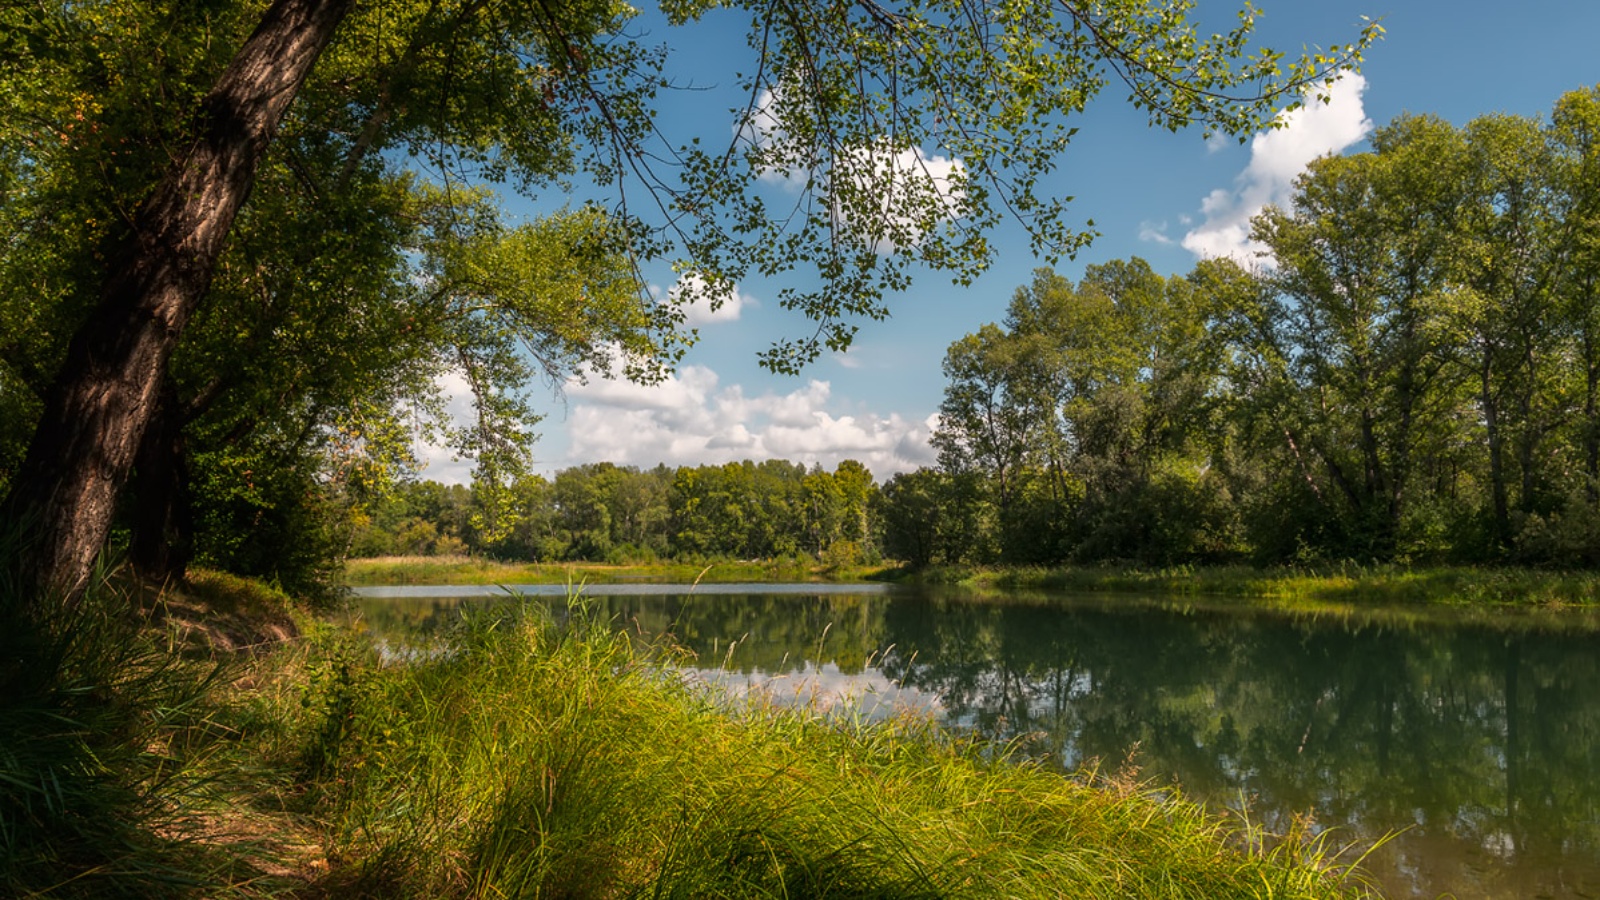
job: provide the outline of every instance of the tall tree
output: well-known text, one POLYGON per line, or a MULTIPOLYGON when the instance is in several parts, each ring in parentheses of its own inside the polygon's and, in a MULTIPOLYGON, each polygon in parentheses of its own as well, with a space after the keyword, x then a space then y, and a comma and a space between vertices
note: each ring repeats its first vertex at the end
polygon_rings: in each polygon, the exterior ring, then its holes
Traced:
POLYGON ((1278 395, 1294 405, 1279 411, 1295 445, 1315 455, 1329 486, 1324 494, 1344 501, 1329 511, 1348 516, 1355 542, 1350 552, 1386 557, 1395 550, 1422 436, 1449 419, 1454 409, 1436 402, 1449 368, 1439 321, 1458 223, 1467 149, 1462 135, 1446 122, 1426 117, 1402 117, 1373 136, 1374 153, 1318 159, 1298 184, 1291 210, 1268 209, 1256 222, 1254 235, 1269 247, 1278 266, 1272 280, 1279 291, 1275 358, 1291 361, 1285 373, 1295 381, 1295 391, 1278 395))
POLYGON ((234 218, 252 188, 256 169, 283 116, 354 0, 277 0, 200 104, 191 143, 134 216, 130 236, 109 263, 102 300, 72 341, 60 373, 46 397, 34 439, 11 487, 4 511, 29 531, 19 571, 29 592, 72 593, 81 588, 110 525, 116 500, 157 403, 168 359, 211 280, 234 218))
MULTIPOLYGON (((637 43, 615 37, 628 11, 604 1, 555 9, 479 0, 363 6, 355 28, 339 30, 354 0, 276 0, 194 109, 176 109, 178 160, 152 187, 107 265, 101 300, 81 325, 50 392, 4 509, 33 530, 20 571, 36 589, 69 593, 81 586, 109 527, 114 503, 156 404, 168 360, 201 300, 272 137, 336 31, 349 39, 331 55, 342 62, 364 53, 382 61, 367 77, 314 84, 309 106, 329 113, 327 138, 348 149, 340 180, 382 160, 378 151, 403 146, 447 170, 519 179, 584 160, 603 186, 632 174, 669 210, 680 253, 715 293, 749 272, 771 274, 807 263, 825 275, 821 289, 782 297, 820 323, 815 336, 776 345, 765 360, 782 371, 851 340, 853 316, 882 317, 884 291, 904 287, 909 265, 927 263, 969 278, 990 256, 982 232, 1008 209, 1029 221, 1044 252, 1067 252, 1087 241, 1035 188, 1072 133, 1068 121, 1113 77, 1131 86, 1133 103, 1166 128, 1196 122, 1237 135, 1251 131, 1309 84, 1356 60, 1378 29, 1370 25, 1352 44, 1284 67, 1279 53, 1246 56, 1254 13, 1247 6, 1235 31, 1201 39, 1188 16, 1190 4, 1149 1, 983 6, 939 0, 890 9, 875 5, 752 4, 752 42, 761 58, 748 80, 752 104, 729 150, 670 149, 683 166, 675 186, 650 166, 648 96, 663 83, 637 43), (798 175, 816 202, 787 215, 770 213, 751 175, 798 175), (942 146, 961 160, 951 175, 929 174, 925 146, 942 146), (416 90, 441 70, 458 77, 439 95, 416 90), (527 109, 515 135, 505 112, 527 109)), ((34 35, 98 11, 94 5, 66 3, 13 13, 34 35)), ((665 9, 674 25, 694 20, 713 5, 688 2, 665 9)))
POLYGON ((1476 118, 1466 128, 1468 170, 1460 197, 1462 215, 1454 243, 1460 285, 1458 320, 1464 332, 1486 438, 1491 496, 1491 536, 1501 549, 1512 544, 1513 484, 1517 510, 1524 514, 1536 511, 1541 470, 1535 456, 1561 420, 1560 386, 1554 376, 1566 364, 1555 290, 1562 254, 1556 237, 1564 216, 1548 140, 1537 120, 1500 115, 1476 118))
MULTIPOLYGON (((995 325, 985 325, 976 333, 962 337, 948 348, 943 368, 947 383, 933 444, 939 453, 941 467, 950 473, 979 472, 994 485, 994 502, 1003 517, 1010 511, 1017 481, 1030 452, 1033 433, 1039 426, 1036 409, 1030 409, 1026 375, 1015 339, 995 325)), ((1053 398, 1047 396, 1044 414, 1053 418, 1053 398)))
POLYGON ((1221 488, 1211 469, 1209 427, 1223 360, 1220 342, 1211 339, 1206 326, 1218 316, 1213 299, 1197 279, 1161 278, 1141 259, 1090 266, 1078 285, 1046 269, 1015 293, 1003 328, 990 324, 952 344, 945 363, 949 382, 934 439, 943 469, 957 475, 973 475, 989 487, 1003 557, 1018 562, 1051 562, 1072 557, 1166 559, 1220 551, 1230 530, 1219 522, 1212 496, 1221 488))
POLYGON ((1591 505, 1600 503, 1600 86, 1566 93, 1557 103, 1550 126, 1561 167, 1560 189, 1568 198, 1562 240, 1567 256, 1557 288, 1567 321, 1572 322, 1576 367, 1582 381, 1578 432, 1586 481, 1583 490, 1591 505))

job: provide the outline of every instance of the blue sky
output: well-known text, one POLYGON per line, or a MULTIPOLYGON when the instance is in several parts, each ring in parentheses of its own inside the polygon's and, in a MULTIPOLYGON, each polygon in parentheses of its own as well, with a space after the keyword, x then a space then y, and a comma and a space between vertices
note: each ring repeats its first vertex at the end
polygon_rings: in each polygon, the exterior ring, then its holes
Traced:
MULTIPOLYGON (((1487 0, 1258 0, 1260 42, 1291 53, 1305 46, 1348 42, 1365 16, 1381 20, 1387 36, 1368 53, 1361 77, 1341 81, 1329 106, 1299 111, 1290 125, 1245 144, 1206 142, 1198 130, 1176 134, 1155 130, 1110 87, 1078 122, 1079 132, 1046 189, 1074 199, 1067 213, 1080 222, 1092 219, 1100 236, 1074 260, 1060 261, 1056 270, 1076 279, 1087 264, 1141 255, 1161 274, 1187 273, 1203 253, 1240 253, 1243 225, 1262 202, 1282 202, 1293 177, 1308 160, 1329 152, 1360 152, 1368 131, 1404 112, 1436 114, 1460 125, 1483 113, 1542 115, 1568 90, 1600 83, 1600 3, 1593 0, 1524 0, 1515 6, 1487 0)), ((776 307, 774 285, 744 282, 718 316, 690 313, 702 336, 671 380, 654 389, 596 379, 532 399, 546 414, 535 453, 539 472, 603 460, 649 467, 775 458, 833 466, 846 457, 864 461, 879 479, 934 461, 926 440, 942 395, 941 360, 950 342, 1002 317, 1010 297, 1038 265, 1020 228, 1009 227, 992 239, 999 251, 993 267, 971 287, 959 288, 933 272, 923 275, 910 292, 892 299, 890 320, 865 323, 850 353, 825 357, 796 378, 771 375, 758 367, 755 355, 778 337, 809 333, 804 319, 776 307)), ((676 78, 705 90, 680 91, 664 100, 664 118, 678 132, 725 140, 733 127, 727 94, 745 46, 730 16, 688 29, 651 28, 645 14, 646 39, 669 42, 676 78)), ((467 479, 468 465, 436 454, 423 476, 450 481, 467 479)), ((1202 13, 1227 28, 1236 4, 1199 0, 1202 13)), ((670 290, 674 275, 664 269, 649 274, 658 288, 670 290)), ((511 214, 539 208, 523 198, 507 197, 511 214)))

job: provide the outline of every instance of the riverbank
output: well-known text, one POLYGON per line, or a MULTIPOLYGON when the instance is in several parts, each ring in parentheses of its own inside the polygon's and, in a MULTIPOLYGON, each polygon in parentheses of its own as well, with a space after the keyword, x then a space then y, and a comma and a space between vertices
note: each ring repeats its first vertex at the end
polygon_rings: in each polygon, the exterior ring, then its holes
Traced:
POLYGON ((543 584, 606 584, 636 582, 677 583, 775 583, 884 581, 896 576, 902 570, 887 566, 831 566, 804 559, 786 559, 743 561, 731 560, 705 564, 661 563, 626 565, 581 562, 559 563, 509 563, 468 556, 398 556, 347 560, 343 580, 350 586, 425 584, 438 585, 543 584))
MULTIPOLYGON (((84 732, 6 690, 0 714, 9 730, 26 718, 28 746, 51 751, 0 760, 3 791, 53 778, 59 796, 94 799, 93 816, 36 802, 25 819, 8 802, 2 893, 74 896, 322 896, 453 897, 500 895, 727 897, 1345 897, 1359 892, 1335 846, 1299 833, 1272 840, 1238 820, 1222 821, 1127 772, 1068 778, 1007 758, 1002 750, 953 737, 914 713, 875 723, 845 714, 758 704, 734 707, 595 623, 558 628, 535 616, 465 624, 450 638, 457 652, 384 667, 362 640, 248 582, 201 575, 200 589, 155 602, 131 644, 123 615, 78 621, 93 634, 56 645, 55 684, 38 683, 30 697, 83 703, 96 690, 127 713, 122 726, 84 732), (222 611, 229 617, 226 647, 201 625, 222 611), (256 616, 272 620, 272 629, 244 628, 256 616)), ((111 610, 128 598, 99 595, 94 607, 111 610)), ((38 680, 39 666, 8 671, 38 680)))
POLYGON ((352 586, 423 584, 431 585, 673 583, 905 582, 985 588, 1179 595, 1338 603, 1411 603, 1512 606, 1600 605, 1600 573, 1489 567, 1421 567, 1345 564, 1311 568, 1260 568, 1237 566, 1147 568, 1096 566, 1064 567, 933 567, 916 572, 896 565, 827 567, 807 560, 733 561, 699 564, 612 565, 600 563, 516 564, 461 556, 354 559, 346 562, 345 583, 352 586))
POLYGON ((1461 605, 1528 606, 1592 605, 1600 602, 1600 573, 1517 568, 1425 567, 1344 564, 1313 568, 1257 568, 1240 566, 1149 568, 1124 567, 1018 568, 932 568, 910 577, 924 584, 959 584, 967 587, 1129 593, 1348 603, 1419 603, 1461 605))

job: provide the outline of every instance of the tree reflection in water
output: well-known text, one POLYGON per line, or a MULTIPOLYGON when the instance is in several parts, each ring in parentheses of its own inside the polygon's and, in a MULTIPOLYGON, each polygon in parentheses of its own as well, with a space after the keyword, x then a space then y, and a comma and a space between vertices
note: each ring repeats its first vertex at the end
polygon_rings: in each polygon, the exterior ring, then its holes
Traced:
MULTIPOLYGON (((1131 755, 1144 778, 1222 807, 1248 805, 1251 818, 1279 831, 1308 810, 1339 844, 1400 832, 1367 860, 1389 896, 1558 897, 1600 894, 1600 629, 1588 614, 1478 616, 1406 608, 1331 615, 1272 611, 1239 604, 1209 606, 1125 598, 972 598, 907 590, 888 595, 625 596, 591 598, 592 609, 647 643, 667 634, 711 680, 813 702, 853 696, 871 713, 902 703, 935 703, 949 723, 1003 739, 1021 738, 1026 749, 1072 770, 1094 759, 1115 767, 1131 755)), ((362 618, 378 634, 434 630, 454 619, 459 601, 365 601, 362 618)))

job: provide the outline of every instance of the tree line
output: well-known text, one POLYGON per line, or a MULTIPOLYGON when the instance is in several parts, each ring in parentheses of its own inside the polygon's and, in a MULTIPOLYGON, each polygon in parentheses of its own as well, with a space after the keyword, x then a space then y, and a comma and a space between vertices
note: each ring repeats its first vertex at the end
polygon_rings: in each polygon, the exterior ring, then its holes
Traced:
POLYGON ((1005 318, 953 343, 946 356, 937 468, 895 476, 883 489, 887 545, 913 562, 1220 561, 1297 562, 1329 559, 1498 561, 1568 565, 1600 564, 1600 87, 1565 94, 1549 118, 1485 115, 1460 128, 1432 116, 1404 115, 1372 135, 1370 152, 1320 159, 1298 180, 1289 208, 1269 207, 1252 222, 1261 262, 1249 270, 1228 260, 1206 260, 1185 276, 1162 277, 1139 259, 1090 266, 1077 284, 1044 269, 1013 297, 1005 318))
MULTIPOLYGON (((687 340, 682 303, 720 301, 741 279, 805 270, 816 279, 780 290, 779 305, 810 321, 762 356, 768 367, 785 372, 850 343, 858 321, 886 316, 885 298, 924 266, 969 281, 993 256, 983 234, 1006 214, 1023 220, 1046 257, 1081 248, 1089 238, 1039 186, 1075 131, 1070 122, 1109 83, 1127 84, 1153 124, 1246 136, 1358 61, 1382 29, 1369 22, 1345 43, 1296 59, 1252 44, 1254 9, 1246 5, 1235 28, 1205 37, 1190 15, 1192 2, 1062 3, 1047 10, 964 3, 747 5, 750 64, 731 83, 748 104, 707 138, 666 134, 656 118, 657 95, 675 88, 666 42, 644 37, 628 4, 536 5, 478 0, 83 3, 59 1, 0 6, 0 368, 0 519, 10 527, 0 564, 25 606, 82 592, 96 556, 121 531, 140 569, 157 579, 181 574, 196 532, 193 496, 234 495, 239 516, 385 480, 406 462, 396 431, 421 419, 447 429, 433 385, 446 373, 469 382, 478 420, 450 437, 478 465, 486 497, 512 482, 526 462, 532 419, 523 386, 593 366, 647 381, 659 376, 687 340), (495 191, 570 198, 573 183, 591 184, 600 200, 521 226, 501 218, 495 191), (698 289, 655 303, 640 268, 650 262, 693 273, 698 289), (963 164, 944 186, 899 163, 935 147, 963 164), (788 215, 768 208, 770 175, 801 176, 802 198, 788 215)), ((725 6, 694 1, 661 8, 673 35, 725 6)))
POLYGON ((603 462, 570 467, 548 479, 533 474, 514 482, 492 521, 480 492, 463 485, 446 486, 432 481, 409 482, 349 518, 349 551, 356 556, 469 553, 519 561, 637 561, 811 557, 833 565, 851 565, 880 559, 875 516, 878 489, 870 472, 857 461, 844 460, 833 471, 783 460, 745 461, 718 465, 643 469, 603 462))
MULTIPOLYGON (((183 462, 189 488, 130 506, 128 534, 180 495, 184 541, 165 541, 216 566, 314 585, 340 556, 463 551, 514 560, 750 559, 805 555, 844 563, 885 558, 925 564, 1316 562, 1335 559, 1597 565, 1600 553, 1600 88, 1564 95, 1549 120, 1491 115, 1458 127, 1429 116, 1404 116, 1374 133, 1371 152, 1318 160, 1300 180, 1288 209, 1269 208, 1252 223, 1262 262, 1250 270, 1227 259, 1206 260, 1185 275, 1163 277, 1138 258, 1090 266, 1077 282, 1045 269, 1014 294, 1004 320, 955 341, 945 356, 946 387, 934 440, 940 464, 877 484, 863 466, 848 461, 831 472, 786 461, 640 470, 602 462, 567 469, 548 480, 517 469, 503 444, 514 429, 478 424, 459 436, 482 444, 473 488, 400 480, 410 443, 399 386, 363 418, 315 419, 383 383, 360 372, 429 373, 428 366, 367 369, 354 357, 321 382, 270 369, 210 369, 226 359, 202 353, 223 322, 202 321, 172 371, 183 391, 204 397, 215 380, 249 402, 194 409, 171 455, 183 462)), ((512 334, 473 326, 483 343, 440 337, 396 338, 369 351, 438 358, 440 342, 510 359, 512 334)), ((311 354, 339 360, 309 326, 273 363, 309 373, 311 354)), ((586 232, 575 220, 556 220, 535 228, 578 228, 557 245, 586 232)))

